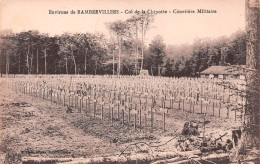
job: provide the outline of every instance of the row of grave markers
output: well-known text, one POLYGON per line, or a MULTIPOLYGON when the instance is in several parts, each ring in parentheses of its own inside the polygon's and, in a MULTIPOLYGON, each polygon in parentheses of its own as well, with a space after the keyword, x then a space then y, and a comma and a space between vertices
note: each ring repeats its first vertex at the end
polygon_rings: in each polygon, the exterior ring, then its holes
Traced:
MULTIPOLYGON (((174 103, 178 103, 178 109, 185 111, 185 105, 189 105, 189 111, 194 113, 194 106, 200 104, 201 113, 208 111, 211 105, 213 115, 215 115, 215 108, 218 108, 218 115, 220 118, 222 105, 226 105, 227 109, 227 116, 229 116, 230 109, 229 105, 234 102, 242 107, 245 105, 245 101, 242 96, 232 95, 230 90, 226 90, 218 86, 209 87, 193 88, 189 86, 185 88, 181 88, 175 81, 176 86, 162 89, 160 85, 156 88, 155 88, 146 81, 140 80, 138 87, 138 83, 134 85, 121 85, 109 83, 108 84, 104 83, 105 79, 100 81, 91 79, 89 83, 86 79, 73 79, 74 81, 66 79, 55 82, 55 79, 38 79, 38 81, 30 82, 26 79, 21 79, 12 82, 13 88, 18 92, 41 98, 50 100, 52 103, 54 102, 65 106, 72 107, 79 110, 79 113, 84 108, 87 114, 91 111, 91 103, 93 107, 93 116, 96 117, 97 104, 101 107, 101 120, 104 120, 104 106, 109 103, 109 115, 112 123, 114 120, 114 108, 117 108, 117 119, 119 119, 120 111, 123 119, 121 121, 124 126, 126 112, 129 122, 131 114, 134 115, 134 127, 136 130, 136 117, 139 116, 139 123, 141 126, 142 116, 142 111, 144 116, 145 124, 147 123, 146 118, 150 109, 153 114, 153 108, 163 114, 163 129, 165 132, 165 114, 168 113, 168 109, 174 109, 174 103), (168 100, 169 106, 165 107, 168 100), (234 101, 230 101, 233 97, 234 101), (136 109, 139 105, 139 110, 136 109), (141 84, 146 84, 142 86, 141 84)), ((153 127, 153 119, 151 115, 151 127, 153 127)), ((237 117, 236 114, 237 110, 235 110, 235 121, 237 117)))
POLYGON ((135 102, 132 102, 132 97, 128 97, 128 101, 121 99, 120 95, 116 95, 112 96, 111 92, 107 93, 108 98, 108 102, 105 102, 105 92, 101 93, 101 97, 97 92, 89 92, 85 93, 85 95, 74 92, 69 92, 68 96, 63 90, 59 90, 58 92, 48 88, 35 88, 25 84, 23 85, 15 85, 14 83, 10 86, 17 92, 27 95, 42 99, 51 101, 51 103, 55 103, 69 108, 73 108, 80 113, 84 110, 84 111, 87 116, 91 116, 91 113, 94 118, 98 118, 97 114, 98 106, 99 104, 100 114, 100 120, 104 121, 105 110, 107 110, 110 121, 113 123, 117 120, 120 120, 123 126, 124 126, 127 122, 129 126, 132 120, 133 122, 134 130, 137 130, 137 121, 140 128, 141 128, 144 120, 144 127, 145 135, 147 135, 148 123, 148 117, 150 117, 150 131, 152 134, 154 127, 154 116, 155 110, 160 112, 162 115, 163 124, 162 128, 165 133, 166 129, 166 123, 165 119, 166 119, 165 115, 168 113, 168 109, 164 108, 159 108, 159 110, 154 108, 148 104, 141 101, 141 99, 139 103, 135 102))
MULTIPOLYGON (((206 90, 204 94, 198 91, 186 93, 185 97, 185 92, 182 90, 178 91, 178 87, 174 92, 167 90, 166 91, 162 90, 163 94, 159 93, 161 91, 158 89, 156 90, 156 94, 152 88, 152 92, 149 92, 150 90, 146 92, 140 92, 139 90, 135 90, 133 91, 128 89, 128 90, 121 91, 121 89, 115 92, 124 92, 122 93, 129 92, 134 92, 134 96, 139 96, 139 100, 141 96, 146 98, 147 101, 147 96, 158 99, 163 99, 160 101, 170 101, 170 108, 172 108, 172 104, 173 100, 175 101, 179 101, 179 107, 181 102, 182 102, 184 106, 184 100, 188 100, 191 106, 192 105, 196 104, 200 101, 204 104, 212 104, 213 115, 214 113, 215 106, 221 106, 221 104, 228 106, 229 102, 234 103, 235 103, 234 107, 239 105, 244 104, 244 102, 243 97, 239 97, 243 99, 238 100, 238 99, 237 95, 234 100, 232 93, 227 95, 223 94, 219 94, 213 93, 213 97, 212 95, 210 96, 214 98, 209 99, 210 95, 208 94, 211 93, 207 91, 206 90), (225 99, 228 95, 228 99, 226 101, 225 99)), ((60 86, 56 87, 51 86, 43 87, 45 88, 51 88, 52 90, 56 90, 61 88, 60 86)), ((72 90, 77 90, 79 88, 75 87, 74 86, 72 90)), ((115 91, 116 88, 113 88, 112 91, 115 91)), ((184 109, 185 108, 183 106, 183 111, 184 109)))

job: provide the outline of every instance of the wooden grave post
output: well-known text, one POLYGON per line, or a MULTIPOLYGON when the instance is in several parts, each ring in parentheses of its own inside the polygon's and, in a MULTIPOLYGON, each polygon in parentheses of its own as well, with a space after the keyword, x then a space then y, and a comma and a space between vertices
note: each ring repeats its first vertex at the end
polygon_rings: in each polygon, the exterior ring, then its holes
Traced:
POLYGON ((141 128, 142 122, 142 117, 141 119, 142 109, 142 104, 140 99, 139 112, 139 124, 141 128))
MULTIPOLYGON (((129 105, 130 102, 125 101, 125 105, 124 103, 125 107, 125 110, 128 111, 128 124, 130 124, 130 115, 131 117, 130 110, 130 106, 132 105, 129 105)), ((133 107, 131 107, 131 108, 132 108, 133 107)))
POLYGON ((202 115, 203 105, 204 98, 199 99, 201 100, 201 113, 202 115))
POLYGON ((113 100, 114 102, 113 98, 111 103, 110 101, 111 114, 111 121, 113 125, 113 116, 114 108, 114 104, 113 100))
POLYGON ((168 109, 164 108, 160 108, 160 112, 162 113, 163 117, 163 132, 167 131, 166 130, 166 114, 168 113, 168 109))
POLYGON ((93 104, 94 106, 93 116, 95 119, 96 113, 96 107, 97 103, 96 92, 94 94, 93 104))
POLYGON ((63 105, 65 108, 66 104, 66 93, 64 88, 63 93, 63 105))
POLYGON ((52 95, 53 91, 51 87, 51 90, 49 90, 50 97, 51 99, 51 103, 53 103, 53 99, 52 95))
POLYGON ((219 118, 221 115, 221 101, 219 101, 219 108, 218 106, 219 112, 219 118))
POLYGON ((154 122, 154 118, 153 107, 151 105, 148 109, 150 110, 151 122, 151 133, 153 133, 153 127, 154 123, 152 122, 154 122))
POLYGON ((79 105, 79 113, 81 113, 82 106, 83 102, 83 96, 82 92, 80 92, 79 97, 80 100, 79 105))
POLYGON ((122 105, 120 105, 122 113, 122 124, 124 127, 124 110, 125 112, 124 100, 122 100, 120 104, 122 105), (122 103, 123 104, 121 104, 121 103, 122 103))
POLYGON ((105 120, 104 119, 104 114, 103 111, 104 113, 103 109, 104 111, 104 106, 105 102, 104 101, 104 97, 102 96, 101 109, 101 121, 105 120))
POLYGON ((91 116, 90 112, 91 114, 91 91, 87 97, 88 100, 86 101, 88 102, 87 107, 86 105, 87 111, 85 112, 89 113, 89 116, 91 116))
POLYGON ((146 111, 145 114, 145 137, 147 137, 147 111, 145 110, 146 111))
POLYGON ((134 114, 134 129, 136 132, 136 120, 138 112, 139 111, 135 108, 137 108, 137 104, 135 103, 134 102, 134 107, 132 111, 131 109, 131 114, 134 114))

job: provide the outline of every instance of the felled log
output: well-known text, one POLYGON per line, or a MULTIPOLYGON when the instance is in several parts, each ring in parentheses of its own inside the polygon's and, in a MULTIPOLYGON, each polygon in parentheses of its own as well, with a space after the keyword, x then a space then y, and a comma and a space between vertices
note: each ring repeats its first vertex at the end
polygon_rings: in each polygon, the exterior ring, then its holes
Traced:
POLYGON ((176 162, 173 163, 178 164, 185 164, 190 162, 191 160, 198 161, 201 163, 203 162, 201 161, 207 162, 207 160, 209 164, 209 162, 216 163, 228 163, 230 161, 229 158, 229 154, 212 154, 210 155, 205 157, 199 158, 192 158, 176 162))
POLYGON ((185 157, 187 156, 191 157, 197 154, 201 154, 200 150, 194 150, 196 151, 178 152, 159 152, 151 154, 142 153, 129 155, 130 156, 122 156, 118 157, 118 155, 116 156, 103 157, 87 158, 45 158, 29 157, 25 157, 21 160, 25 163, 28 162, 43 162, 47 163, 51 161, 52 162, 60 163, 65 164, 67 163, 72 164, 76 164, 80 163, 89 164, 96 163, 94 164, 113 163, 126 163, 133 162, 135 161, 139 163, 150 162, 158 160, 167 159, 172 159, 176 157, 181 157, 181 156, 185 157))

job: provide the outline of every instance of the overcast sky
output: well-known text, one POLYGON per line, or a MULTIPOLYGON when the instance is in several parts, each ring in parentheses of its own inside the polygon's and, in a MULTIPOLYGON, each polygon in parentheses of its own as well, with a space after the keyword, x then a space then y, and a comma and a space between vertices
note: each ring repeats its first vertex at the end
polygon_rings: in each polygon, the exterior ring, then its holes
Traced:
POLYGON ((0 17, 0 29, 11 29, 15 32, 19 32, 29 30, 38 30, 43 33, 58 34, 65 32, 102 32, 108 36, 108 32, 104 23, 121 19, 122 20, 129 18, 132 14, 125 14, 124 10, 146 10, 150 9, 155 10, 164 10, 171 11, 175 9, 182 10, 189 9, 197 11, 197 9, 212 9, 218 12, 214 14, 168 14, 160 14, 156 16, 153 25, 154 26, 147 34, 146 44, 150 42, 153 37, 158 34, 163 36, 165 43, 170 44, 174 44, 193 43, 195 38, 216 37, 226 35, 228 36, 236 31, 245 29, 245 0, 98 0, 94 1, 86 0, 8 0, 1 0, 0 17), (121 14, 104 14, 92 15, 88 14, 80 15, 77 14, 73 15, 69 14, 67 15, 49 14, 49 10, 71 11, 72 10, 91 10, 93 9, 100 10, 104 9, 113 10, 119 10, 121 14))

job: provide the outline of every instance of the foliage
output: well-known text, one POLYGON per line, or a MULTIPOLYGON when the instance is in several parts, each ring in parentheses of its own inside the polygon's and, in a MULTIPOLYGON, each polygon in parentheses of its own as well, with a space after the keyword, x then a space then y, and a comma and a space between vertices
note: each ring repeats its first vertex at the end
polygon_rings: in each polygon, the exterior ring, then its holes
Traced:
POLYGON ((213 65, 223 65, 227 64, 236 65, 245 65, 246 55, 246 35, 244 31, 237 31, 236 33, 232 34, 229 38, 225 37, 220 37, 216 39, 211 39, 207 38, 203 39, 196 39, 193 44, 189 46, 185 45, 178 47, 168 46, 168 49, 166 50, 170 56, 170 57, 175 59, 175 74, 178 76, 198 76, 198 73, 213 65))
MULTIPOLYGON (((1 73, 12 74, 106 74, 113 74, 113 62, 114 64, 114 70, 121 74, 133 75, 138 73, 141 68, 140 64, 142 57, 142 52, 144 57, 144 63, 143 68, 149 70, 150 75, 177 76, 198 76, 200 72, 213 65, 224 65, 228 63, 232 65, 244 65, 246 58, 246 33, 240 30, 228 37, 196 39, 192 45, 187 44, 179 45, 166 45, 161 36, 157 35, 148 46, 142 46, 143 42, 139 36, 142 36, 140 32, 142 21, 142 16, 136 15, 125 21, 117 21, 106 24, 110 31, 111 35, 109 40, 101 33, 78 33, 74 34, 68 33, 64 33, 61 35, 51 36, 35 31, 26 31, 18 33, 14 33, 10 30, 2 31, 1 36, 0 52, 1 73)), ((149 29, 150 25, 145 28, 149 29)))

